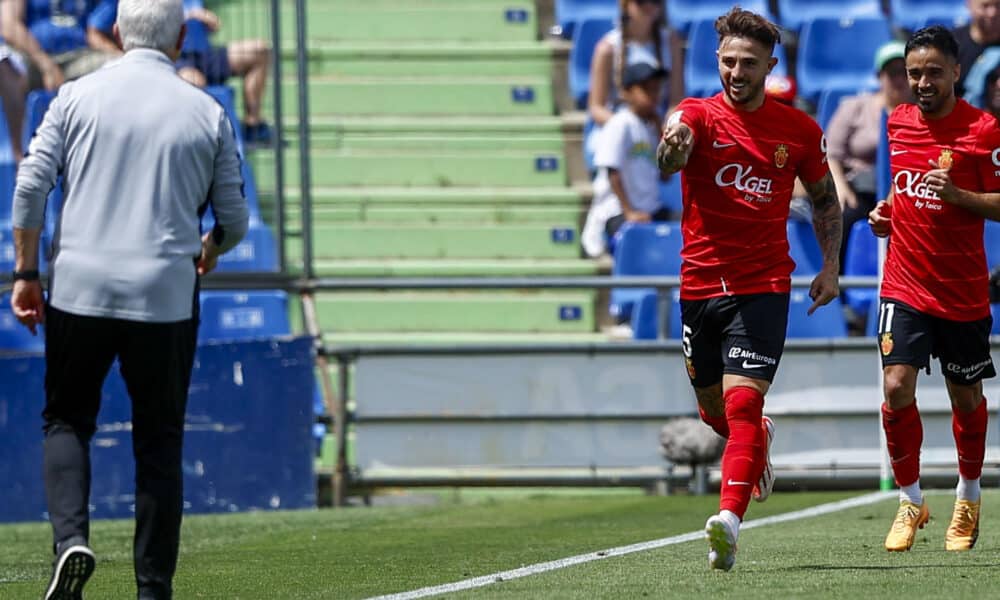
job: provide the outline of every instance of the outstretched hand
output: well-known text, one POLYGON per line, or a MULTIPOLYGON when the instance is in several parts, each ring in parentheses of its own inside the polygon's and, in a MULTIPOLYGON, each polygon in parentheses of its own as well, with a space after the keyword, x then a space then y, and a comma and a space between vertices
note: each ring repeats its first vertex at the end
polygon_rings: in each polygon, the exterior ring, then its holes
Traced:
POLYGON ((657 150, 657 163, 662 172, 672 173, 682 169, 686 164, 693 142, 693 134, 690 128, 679 120, 670 123, 664 128, 659 146, 657 150))
POLYGON ((809 295, 814 301, 806 313, 811 316, 819 307, 829 304, 833 299, 839 297, 839 281, 837 269, 824 267, 814 279, 810 287, 809 295))

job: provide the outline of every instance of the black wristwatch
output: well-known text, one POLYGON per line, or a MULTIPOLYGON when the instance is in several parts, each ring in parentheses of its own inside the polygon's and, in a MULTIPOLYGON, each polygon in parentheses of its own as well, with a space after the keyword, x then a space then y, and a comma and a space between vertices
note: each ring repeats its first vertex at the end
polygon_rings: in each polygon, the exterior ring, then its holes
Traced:
POLYGON ((16 270, 12 272, 12 280, 15 281, 21 280, 28 281, 38 281, 40 277, 38 269, 32 269, 30 270, 24 270, 20 271, 16 270))

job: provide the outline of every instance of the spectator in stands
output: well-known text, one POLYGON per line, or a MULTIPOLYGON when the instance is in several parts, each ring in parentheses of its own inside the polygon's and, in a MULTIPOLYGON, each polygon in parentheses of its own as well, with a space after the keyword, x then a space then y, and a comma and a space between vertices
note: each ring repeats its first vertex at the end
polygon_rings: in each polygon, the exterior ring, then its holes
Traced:
POLYGON ((931 368, 931 356, 937 356, 952 408, 952 428, 957 450, 959 479, 951 522, 945 533, 945 550, 970 551, 979 535, 980 483, 989 419, 982 380, 996 376, 990 345, 991 314, 983 232, 985 219, 1000 220, 1000 171, 996 170, 996 148, 1000 147, 1000 130, 994 117, 956 98, 954 81, 957 77, 958 44, 945 27, 933 26, 917 31, 906 44, 906 72, 917 103, 898 106, 888 121, 894 191, 871 212, 869 220, 874 234, 890 238, 881 287, 878 335, 884 382, 883 425, 900 498, 898 511, 884 543, 888 551, 906 551, 912 547, 918 530, 930 519, 920 485, 920 459, 923 431, 916 395, 919 371, 931 368))
POLYGON ((658 108, 663 111, 670 102, 676 102, 684 96, 683 77, 683 41, 677 33, 666 27, 662 0, 619 0, 619 12, 621 19, 619 26, 605 35, 596 45, 591 63, 590 91, 588 97, 588 113, 596 126, 586 142, 589 151, 596 151, 597 137, 601 129, 610 119, 622 102, 621 92, 624 70, 632 62, 658 63, 669 74, 664 80, 664 89, 660 96, 658 108))
POLYGON ((911 99, 904 60, 905 43, 893 40, 885 44, 877 50, 874 60, 874 69, 878 75, 879 89, 874 93, 866 93, 844 98, 835 112, 826 130, 829 168, 836 184, 844 218, 842 252, 846 245, 846 237, 854 222, 866 218, 876 203, 875 167, 882 115, 891 113, 898 105, 911 99))
POLYGON ((82 588, 96 565, 89 543, 88 499, 90 484, 89 442, 95 432, 104 379, 116 358, 132 401, 133 448, 136 464, 134 563, 139 600, 170 599, 178 554, 183 505, 181 456, 186 404, 198 330, 198 277, 214 269, 220 254, 235 246, 247 231, 248 217, 234 130, 221 105, 178 78, 172 62, 178 57, 185 30, 181 0, 122 0, 113 33, 126 53, 114 66, 64 86, 52 102, 18 172, 13 207, 16 270, 11 305, 15 317, 33 332, 45 321, 46 362, 44 424, 44 477, 56 558, 46 598, 82 598, 82 588), (65 177, 65 195, 50 275, 49 297, 44 300, 38 274, 39 240, 48 195, 60 173, 65 177), (217 223, 211 231, 200 235, 200 214, 210 202, 217 223))
POLYGON ((997 85, 1000 74, 1000 47, 987 48, 973 65, 966 77, 965 94, 964 99, 974 106, 991 113, 996 117, 1000 117, 1000 89, 997 85))
POLYGON ((581 242, 587 255, 596 259, 606 251, 606 240, 615 234, 625 222, 669 221, 671 214, 659 201, 659 173, 654 154, 659 138, 660 117, 657 108, 663 81, 667 74, 658 64, 640 62, 628 65, 622 77, 623 95, 626 105, 607 121, 595 154, 595 164, 599 172, 593 183, 594 196, 581 238, 581 242))
POLYGON ((15 164, 20 162, 23 156, 22 140, 21 139, 25 107, 26 85, 25 69, 23 63, 18 55, 0 39, 0 99, 3 103, 6 122, 10 138, 11 150, 15 164))
POLYGON ((973 65, 986 48, 1000 45, 1000 0, 966 0, 967 7, 970 15, 970 22, 954 29, 953 34, 958 44, 959 51, 958 62, 961 68, 956 85, 956 91, 959 96, 964 96, 966 79, 973 65))
MULTIPOLYGON (((232 75, 243 77, 244 113, 242 121, 243 141, 249 145, 269 145, 272 141, 273 133, 268 123, 263 120, 261 110, 271 58, 271 49, 266 41, 258 39, 235 40, 224 47, 209 44, 207 39, 189 34, 176 65, 180 76, 196 86, 223 85, 232 75)), ((202 7, 200 2, 185 0, 185 17, 188 22, 195 21, 201 24, 210 32, 219 31, 222 22, 215 13, 202 7)), ((111 27, 114 21, 114 12, 109 17, 105 16, 94 24, 94 33, 110 41, 111 27)), ((116 6, 118 0, 104 0, 105 5, 116 6)))
POLYGON ((716 20, 718 68, 724 92, 708 98, 686 98, 667 120, 657 152, 658 166, 668 174, 684 170, 684 202, 680 308, 685 365, 704 421, 728 441, 723 455, 719 513, 706 521, 710 568, 730 571, 735 562, 740 526, 752 496, 761 502, 771 494, 774 480, 769 454, 774 433, 774 423, 763 415, 764 400, 778 367, 786 338, 793 262, 790 256, 786 223, 794 180, 800 177, 813 201, 813 223, 824 264, 810 285, 811 314, 837 297, 842 216, 833 181, 827 170, 824 136, 817 123, 803 112, 765 97, 765 78, 778 61, 772 54, 781 34, 777 26, 760 15, 735 7, 716 20))
POLYGON ((54 92, 64 81, 76 79, 99 68, 115 56, 92 45, 87 33, 88 22, 97 4, 97 0, 79 0, 75 2, 59 2, 51 0, 0 0, 0 33, 9 45, 26 58, 28 90, 43 88, 54 92))

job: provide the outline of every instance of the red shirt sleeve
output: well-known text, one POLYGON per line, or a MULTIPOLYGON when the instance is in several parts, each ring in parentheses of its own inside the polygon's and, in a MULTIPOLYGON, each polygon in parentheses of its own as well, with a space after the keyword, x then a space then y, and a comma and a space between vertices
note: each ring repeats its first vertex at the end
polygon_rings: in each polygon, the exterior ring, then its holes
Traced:
POLYGON ((706 116, 706 112, 703 99, 689 98, 685 98, 677 107, 668 119, 668 125, 676 119, 685 124, 689 127, 694 135, 695 144, 697 144, 701 133, 705 130, 706 116))
POLYGON ((807 154, 799 166, 798 174, 804 183, 815 183, 824 177, 829 172, 827 161, 827 144, 825 136, 816 122, 807 117, 801 120, 801 127, 807 142, 806 150, 807 154))

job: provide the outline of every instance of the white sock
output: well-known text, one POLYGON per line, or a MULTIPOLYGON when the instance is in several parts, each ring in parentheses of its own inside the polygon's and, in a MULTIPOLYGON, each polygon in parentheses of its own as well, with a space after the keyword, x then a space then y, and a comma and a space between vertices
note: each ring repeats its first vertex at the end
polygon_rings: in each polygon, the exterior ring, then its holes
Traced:
POLYGON ((900 487, 900 501, 907 500, 910 502, 919 506, 923 503, 922 493, 920 487, 919 481, 909 485, 900 487))
POLYGON ((980 500, 981 493, 980 482, 979 478, 970 480, 965 478, 960 475, 958 484, 956 488, 956 495, 958 499, 976 502, 980 500))
POLYGON ((720 518, 722 518, 734 533, 734 538, 738 538, 740 528, 741 520, 736 514, 728 510, 722 510, 719 514, 720 518))

